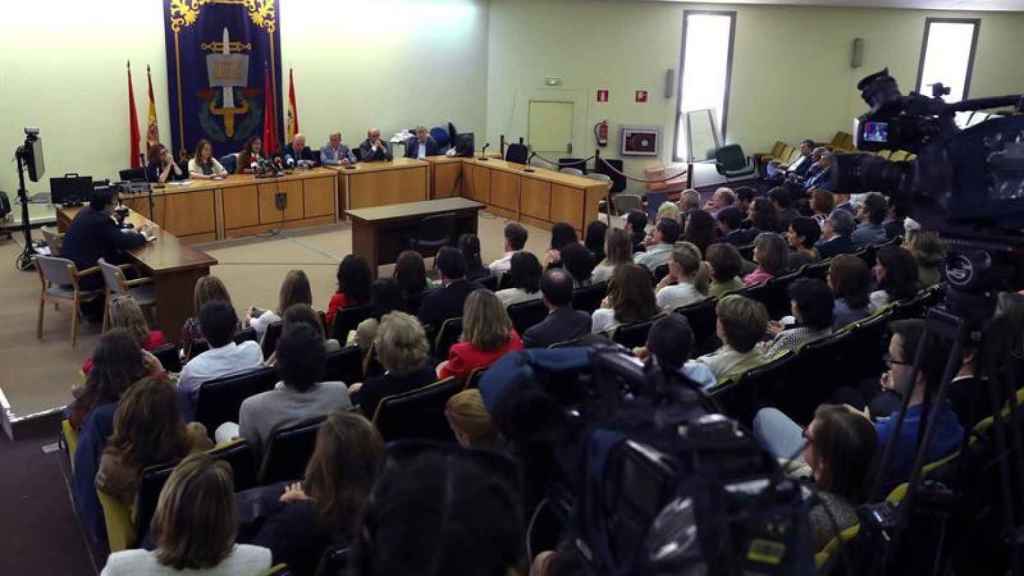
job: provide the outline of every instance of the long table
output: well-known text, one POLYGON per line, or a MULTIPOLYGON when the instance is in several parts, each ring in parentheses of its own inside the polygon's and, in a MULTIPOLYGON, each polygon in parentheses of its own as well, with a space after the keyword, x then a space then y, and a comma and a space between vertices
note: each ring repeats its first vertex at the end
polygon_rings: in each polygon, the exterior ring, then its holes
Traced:
MULTIPOLYGON (((156 324, 168 339, 177 342, 185 320, 194 314, 193 294, 195 282, 201 277, 209 274, 210 267, 217 264, 217 260, 206 253, 188 246, 168 230, 160 228, 157 239, 129 252, 130 258, 144 276, 153 277, 156 294, 156 324)), ((81 208, 73 207, 57 209, 57 222, 60 230, 65 231, 81 208)), ((132 210, 126 220, 139 229, 152 222, 144 216, 132 210)))
POLYGON ((373 277, 377 277, 377 269, 381 265, 395 262, 399 253, 405 249, 405 240, 415 232, 417 226, 422 219, 431 215, 451 213, 456 217, 456 233, 477 233, 478 212, 484 208, 484 204, 463 198, 445 198, 433 200, 399 204, 370 208, 347 210, 352 222, 352 235, 353 253, 363 256, 368 261, 373 277))
POLYGON ((332 166, 327 167, 337 173, 339 182, 339 214, 349 208, 356 209, 427 200, 429 187, 429 164, 424 161, 400 157, 387 162, 360 162, 350 167, 332 166))

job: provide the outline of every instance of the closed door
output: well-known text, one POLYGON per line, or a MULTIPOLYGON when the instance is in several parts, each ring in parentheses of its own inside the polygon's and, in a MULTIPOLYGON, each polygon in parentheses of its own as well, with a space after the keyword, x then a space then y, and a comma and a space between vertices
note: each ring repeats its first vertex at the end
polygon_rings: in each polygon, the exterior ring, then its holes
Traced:
POLYGON ((528 140, 532 150, 541 154, 547 153, 572 154, 572 149, 574 118, 574 103, 559 101, 538 101, 530 101, 529 110, 528 140))

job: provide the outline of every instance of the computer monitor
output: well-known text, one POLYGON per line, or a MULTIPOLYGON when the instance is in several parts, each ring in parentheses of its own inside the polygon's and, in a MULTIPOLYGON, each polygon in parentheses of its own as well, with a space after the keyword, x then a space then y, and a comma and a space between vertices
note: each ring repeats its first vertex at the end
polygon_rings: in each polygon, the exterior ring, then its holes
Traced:
POLYGON ((457 135, 455 138, 455 144, 456 156, 465 157, 473 157, 475 149, 474 133, 463 133, 457 135))
POLYGON ((78 204, 89 200, 93 187, 93 181, 91 176, 80 176, 76 174, 67 174, 62 177, 50 177, 51 203, 64 205, 69 204, 78 204))

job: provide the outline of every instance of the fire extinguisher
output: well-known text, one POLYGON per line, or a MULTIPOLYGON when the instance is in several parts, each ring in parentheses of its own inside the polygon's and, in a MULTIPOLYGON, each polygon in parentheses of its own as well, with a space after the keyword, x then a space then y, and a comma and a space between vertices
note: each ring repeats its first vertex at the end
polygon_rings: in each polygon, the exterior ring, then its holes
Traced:
POLYGON ((597 145, 601 147, 607 146, 608 142, 608 120, 604 120, 594 125, 594 133, 597 145))

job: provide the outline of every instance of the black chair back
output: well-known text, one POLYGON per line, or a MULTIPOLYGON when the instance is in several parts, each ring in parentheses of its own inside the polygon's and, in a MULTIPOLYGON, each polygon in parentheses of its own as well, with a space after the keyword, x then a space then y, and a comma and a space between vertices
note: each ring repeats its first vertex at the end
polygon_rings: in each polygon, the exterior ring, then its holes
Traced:
POLYGON ((476 280, 481 286, 493 292, 497 291, 499 288, 499 283, 500 277, 492 274, 476 280))
POLYGON ((336 576, 348 573, 347 569, 350 556, 350 547, 327 549, 321 559, 315 574, 318 576, 336 576))
POLYGON ((119 172, 119 177, 122 182, 142 181, 146 181, 146 174, 144 166, 139 168, 133 168, 121 170, 119 172))
POLYGON ((528 147, 522 144, 514 143, 507 146, 505 154, 505 160, 509 162, 520 164, 526 164, 529 154, 528 147))
POLYGON ((739 144, 729 144, 716 149, 714 157, 715 157, 716 171, 721 175, 728 177, 734 177, 752 175, 755 170, 753 165, 749 164, 746 156, 742 148, 739 144))
POLYGON ((591 313, 600 307, 601 302, 607 293, 608 287, 607 282, 600 282, 587 286, 574 289, 572 303, 574 309, 591 313))
POLYGON ((558 169, 567 168, 572 168, 580 170, 585 174, 588 172, 584 159, 571 157, 563 157, 558 159, 558 169))
POLYGON ((621 173, 624 166, 622 159, 606 159, 602 157, 600 160, 595 162, 595 172, 607 175, 612 179, 613 184, 610 190, 610 194, 616 194, 626 189, 627 183, 626 177, 621 173))
POLYGON ((668 263, 657 266, 653 272, 653 281, 655 285, 667 276, 669 272, 669 266, 668 263))
POLYGON ((454 242, 456 235, 457 221, 454 213, 445 213, 425 217, 419 221, 413 236, 408 239, 408 244, 410 248, 419 252, 424 255, 433 255, 442 247, 450 245, 454 242))
POLYGON ((194 358, 204 352, 208 351, 210 348, 209 343, 204 339, 200 339, 192 342, 188 350, 188 356, 187 360, 194 358))
POLYGON ((507 307, 507 312, 518 334, 523 335, 528 329, 541 322, 548 316, 548 310, 542 299, 536 299, 530 301, 513 304, 507 307))
POLYGON ((826 281, 829 269, 831 264, 830 260, 826 260, 806 265, 802 270, 802 276, 808 278, 812 278, 826 281))
POLYGON ((181 364, 180 351, 177 345, 172 343, 167 343, 151 351, 154 356, 158 359, 165 370, 169 372, 180 373, 182 366, 181 364))
POLYGON ((325 374, 325 381, 341 381, 349 384, 363 381, 364 378, 362 364, 362 353, 358 347, 353 345, 345 347, 338 351, 327 355, 325 374))
POLYGON ((263 337, 261 344, 262 353, 265 360, 270 358, 276 350, 276 346, 283 330, 283 321, 277 321, 268 325, 263 337))
POLYGON ((621 325, 614 329, 612 336, 612 340, 621 345, 631 349, 637 347, 646 346, 648 335, 652 325, 663 316, 660 314, 650 319, 625 325, 621 325))
POLYGON ((463 389, 463 383, 453 378, 449 378, 421 388, 383 398, 377 408, 373 421, 384 440, 388 442, 404 439, 428 439, 446 442, 455 442, 455 437, 444 414, 448 399, 463 389))
POLYGON ((717 319, 716 310, 717 300, 709 298, 677 309, 674 312, 681 314, 687 318, 694 335, 694 341, 691 355, 698 356, 712 352, 720 346, 720 342, 717 336, 717 319))
POLYGON ((265 485, 277 482, 301 479, 315 447, 317 432, 327 417, 322 416, 274 431, 268 440, 265 454, 260 469, 259 477, 261 484, 265 485))
POLYGON ((437 333, 434 345, 434 357, 441 360, 447 359, 451 347, 458 342, 462 332, 462 317, 447 319, 441 326, 437 333))
POLYGON ((498 279, 497 289, 499 290, 513 287, 512 282, 511 273, 503 273, 498 275, 499 281, 498 279))
POLYGON ((743 259, 753 262, 753 258, 754 244, 752 243, 747 245, 741 246, 737 246, 737 249, 743 259))
POLYGON ((776 388, 776 383, 788 381, 787 374, 795 356, 791 351, 768 363, 749 370, 733 382, 710 390, 709 395, 721 408, 723 412, 749 428, 758 409, 766 405, 773 405, 771 394, 776 388))
POLYGON ((355 329, 359 323, 366 319, 373 317, 376 309, 373 305, 369 305, 342 308, 337 311, 334 320, 333 328, 331 333, 333 338, 343 345, 347 342, 347 338, 350 331, 355 329))
POLYGON ((479 383, 482 378, 486 372, 487 368, 486 367, 482 368, 476 368, 471 371, 467 379, 466 378, 465 388, 470 389, 479 389, 479 383))
POLYGON ((150 525, 155 512, 160 493, 178 462, 151 466, 144 469, 139 480, 135 512, 136 542, 141 545, 149 531, 150 525))
POLYGON ((233 173, 237 172, 238 156, 237 154, 228 154, 221 157, 219 161, 223 168, 229 173, 233 173))
POLYGON ((195 406, 195 420, 201 423, 211 432, 224 422, 238 422, 240 407, 245 399, 259 393, 273 389, 278 379, 275 369, 268 367, 262 367, 250 371, 205 382, 200 385, 195 406))
POLYGON ((258 334, 254 328, 250 327, 236 333, 233 339, 236 344, 241 344, 247 341, 258 341, 258 334))
POLYGON ((209 452, 210 455, 227 462, 232 468, 235 491, 239 492, 259 485, 257 465, 252 449, 244 440, 238 440, 216 447, 209 452))

